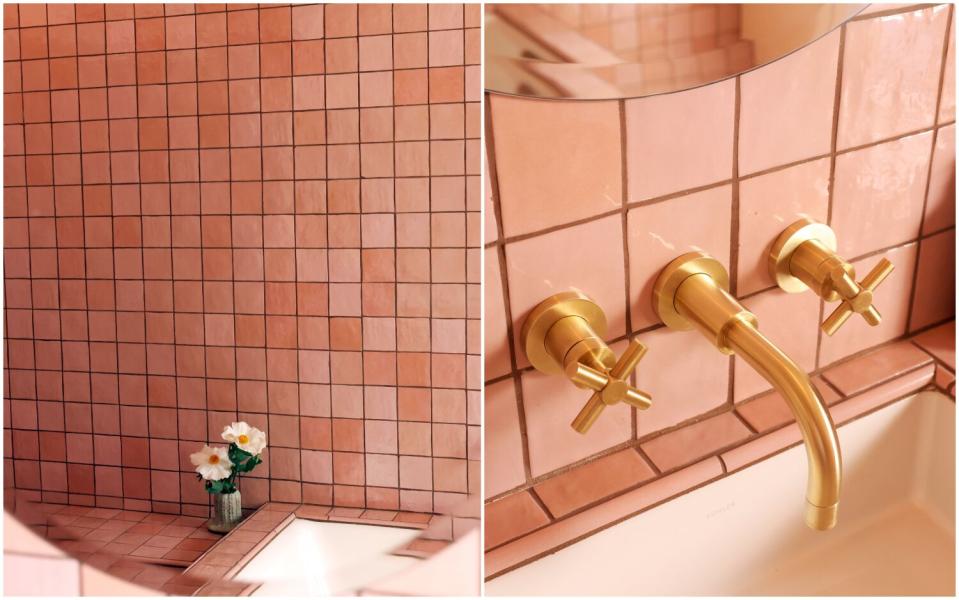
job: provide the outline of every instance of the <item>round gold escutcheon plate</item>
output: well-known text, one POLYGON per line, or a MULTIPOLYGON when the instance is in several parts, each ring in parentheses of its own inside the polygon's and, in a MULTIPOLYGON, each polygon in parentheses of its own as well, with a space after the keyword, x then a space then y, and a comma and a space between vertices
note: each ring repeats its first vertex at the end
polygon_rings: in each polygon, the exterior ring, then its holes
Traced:
POLYGON ((693 325, 679 313, 675 306, 675 295, 679 287, 688 277, 699 274, 705 274, 712 278, 719 287, 728 291, 729 287, 729 279, 728 272, 719 261, 703 252, 689 252, 678 257, 669 263, 660 273, 654 285, 653 292, 653 309, 665 325, 675 330, 687 330, 692 329, 693 325))
POLYGON ((563 374, 563 367, 552 358, 546 349, 546 336, 552 326, 561 319, 571 316, 577 316, 585 320, 595 333, 602 338, 607 333, 607 320, 601 308, 586 295, 578 291, 567 291, 550 296, 537 305, 526 318, 521 331, 521 343, 531 364, 539 371, 548 374, 563 374))
POLYGON ((768 259, 768 266, 770 275, 781 289, 790 293, 798 293, 808 289, 807 285, 798 278, 792 275, 790 268, 790 261, 794 251, 802 244, 807 241, 816 240, 834 253, 838 245, 834 231, 827 225, 820 223, 808 218, 803 218, 793 223, 782 232, 771 247, 768 259))

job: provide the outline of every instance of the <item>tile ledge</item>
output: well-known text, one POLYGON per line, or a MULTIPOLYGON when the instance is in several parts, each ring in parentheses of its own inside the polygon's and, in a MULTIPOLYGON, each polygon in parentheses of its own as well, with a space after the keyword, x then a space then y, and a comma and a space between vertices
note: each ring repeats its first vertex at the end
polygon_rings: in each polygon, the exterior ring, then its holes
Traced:
MULTIPOLYGON (((486 579, 490 580, 584 539, 618 523, 728 475, 737 472, 801 443, 801 438, 796 423, 792 422, 763 434, 753 436, 737 447, 726 449, 694 463, 644 483, 639 486, 547 524, 529 533, 486 551, 487 572, 486 579), (650 502, 631 512, 624 511, 631 498, 641 498, 644 494, 655 493, 655 487, 663 485, 684 473, 703 468, 712 460, 720 470, 712 477, 704 477, 673 494, 650 502), (612 519, 600 526, 590 526, 581 522, 610 511, 612 519), (763 449, 755 455, 750 451, 763 449)), ((934 380, 935 366, 931 361, 923 361, 920 365, 907 372, 843 399, 829 408, 838 426, 842 426, 874 411, 902 400, 920 391, 934 380)))

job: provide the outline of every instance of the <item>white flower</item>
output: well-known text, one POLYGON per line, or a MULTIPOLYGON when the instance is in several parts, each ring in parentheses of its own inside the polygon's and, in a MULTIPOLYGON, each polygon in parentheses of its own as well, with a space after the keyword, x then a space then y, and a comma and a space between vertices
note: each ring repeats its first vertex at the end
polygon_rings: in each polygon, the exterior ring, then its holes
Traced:
POLYGON ((244 422, 234 422, 223 430, 222 437, 225 441, 236 444, 240 449, 255 456, 260 454, 266 446, 266 437, 264 432, 244 422))
POLYGON ((212 447, 205 445, 200 451, 190 454, 191 463, 196 466, 196 472, 200 474, 205 480, 216 481, 229 477, 233 465, 228 456, 227 449, 222 447, 212 447))

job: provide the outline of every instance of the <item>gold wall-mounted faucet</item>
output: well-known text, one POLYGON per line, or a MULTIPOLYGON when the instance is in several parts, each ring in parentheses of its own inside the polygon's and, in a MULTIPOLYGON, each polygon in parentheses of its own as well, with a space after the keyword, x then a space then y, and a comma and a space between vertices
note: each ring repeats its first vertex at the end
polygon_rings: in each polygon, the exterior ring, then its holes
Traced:
POLYGON ((569 291, 550 296, 535 307, 525 321, 521 333, 521 342, 530 362, 537 370, 546 374, 564 374, 575 386, 593 391, 586 404, 572 422, 570 427, 585 435, 607 405, 623 402, 640 409, 651 407, 651 396, 629 385, 628 378, 647 351, 643 344, 634 339, 618 360, 603 338, 607 329, 606 317, 601 308, 587 296, 579 292, 569 291))
POLYGON ((668 327, 679 330, 697 329, 724 354, 735 354, 741 357, 769 382, 786 401, 796 419, 805 443, 808 462, 805 521, 810 528, 824 530, 832 528, 836 523, 841 483, 841 455, 835 427, 819 393, 801 368, 757 330, 758 319, 728 293, 729 279, 726 269, 715 259, 701 252, 693 252, 682 255, 667 265, 659 275, 653 289, 653 307, 659 317, 668 327))
POLYGON ((860 314, 869 325, 876 326, 881 322, 881 316, 872 303, 874 290, 892 272, 894 265, 885 257, 871 270, 861 282, 856 283, 854 267, 836 254, 836 235, 829 226, 804 217, 792 224, 781 233, 771 248, 768 260, 770 274, 784 292, 797 293, 811 288, 826 302, 841 301, 840 305, 826 318, 821 327, 826 334, 831 336, 855 313, 860 314))

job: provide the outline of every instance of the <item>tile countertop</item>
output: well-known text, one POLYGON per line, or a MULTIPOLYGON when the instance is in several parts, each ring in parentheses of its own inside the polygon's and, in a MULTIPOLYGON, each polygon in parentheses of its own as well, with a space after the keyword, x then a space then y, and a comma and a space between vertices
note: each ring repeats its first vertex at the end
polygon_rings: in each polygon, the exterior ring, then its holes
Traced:
MULTIPOLYGON (((63 581, 50 590, 52 595, 100 595, 128 589, 129 593, 216 596, 239 596, 252 594, 259 585, 231 580, 235 575, 288 524, 296 518, 312 520, 422 529, 418 537, 393 553, 426 560, 446 548, 462 533, 461 526, 449 515, 298 504, 268 503, 251 513, 234 529, 224 536, 207 532, 203 518, 82 506, 16 501, 6 520, 5 553, 31 570, 38 557, 43 557, 47 568, 54 559, 56 567, 63 571, 63 581)), ((26 593, 19 578, 9 578, 5 589, 12 595, 26 593)))
MULTIPOLYGON (((632 447, 622 449, 524 489, 485 504, 485 574, 488 579, 514 569, 596 533, 612 525, 801 443, 801 435, 784 400, 773 391, 736 404, 733 411, 706 417, 632 447), (694 446, 684 441, 694 433, 700 443, 694 446), (651 459, 655 471, 640 456, 640 451, 651 459)), ((839 426, 924 389, 935 388, 955 399, 955 321, 946 322, 909 338, 896 340, 832 365, 813 376, 814 383, 823 395, 835 423, 839 426)))

